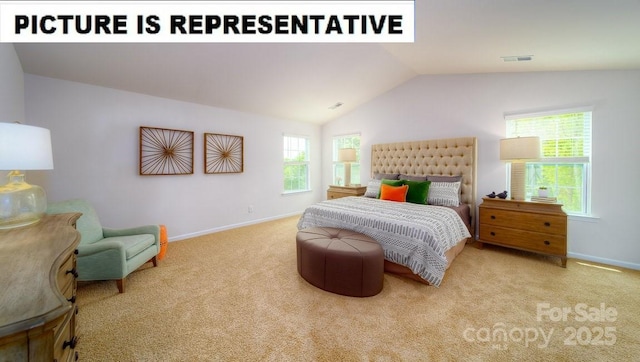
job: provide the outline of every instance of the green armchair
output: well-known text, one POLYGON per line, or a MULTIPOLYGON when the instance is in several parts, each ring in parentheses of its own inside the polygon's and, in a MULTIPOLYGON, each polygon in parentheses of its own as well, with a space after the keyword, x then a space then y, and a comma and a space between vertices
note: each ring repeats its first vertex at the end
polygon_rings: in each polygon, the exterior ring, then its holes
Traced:
POLYGON ((131 273, 147 262, 151 262, 157 267, 157 256, 160 250, 160 225, 150 225, 126 229, 117 229, 103 228, 94 209, 86 200, 75 199, 55 203, 50 203, 47 208, 47 213, 52 214, 75 212, 82 213, 75 226, 81 235, 81 240, 77 250, 77 264, 78 280, 82 281, 103 280, 116 280, 118 289, 121 294, 125 291, 125 278, 131 273))

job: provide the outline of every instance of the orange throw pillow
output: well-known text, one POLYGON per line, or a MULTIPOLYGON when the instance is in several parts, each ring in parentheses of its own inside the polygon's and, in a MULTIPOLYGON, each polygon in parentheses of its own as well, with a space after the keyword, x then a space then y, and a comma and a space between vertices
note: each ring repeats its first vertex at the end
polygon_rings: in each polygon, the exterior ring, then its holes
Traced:
POLYGON ((384 184, 381 184, 381 192, 380 199, 385 200, 401 202, 406 202, 406 197, 408 190, 408 185, 396 186, 392 186, 384 184))

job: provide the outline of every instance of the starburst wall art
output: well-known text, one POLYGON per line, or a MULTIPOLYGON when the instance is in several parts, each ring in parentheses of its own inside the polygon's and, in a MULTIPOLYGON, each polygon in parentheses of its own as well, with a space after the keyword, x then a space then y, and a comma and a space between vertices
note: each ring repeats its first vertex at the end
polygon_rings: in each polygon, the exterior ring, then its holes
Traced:
POLYGON ((190 131, 145 127, 140 127, 140 162, 139 169, 140 175, 174 175, 193 174, 194 133, 190 131))
POLYGON ((239 136, 219 134, 205 133, 204 138, 205 149, 204 153, 205 163, 205 174, 232 173, 243 173, 243 137, 239 136))

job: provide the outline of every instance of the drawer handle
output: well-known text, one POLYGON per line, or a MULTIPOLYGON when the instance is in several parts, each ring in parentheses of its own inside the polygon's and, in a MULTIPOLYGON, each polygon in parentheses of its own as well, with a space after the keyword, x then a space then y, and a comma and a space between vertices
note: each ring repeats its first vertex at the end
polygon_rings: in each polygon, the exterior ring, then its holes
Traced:
POLYGON ((496 216, 492 215, 489 217, 493 220, 497 219, 496 218, 496 216))
POLYGON ((545 221, 544 226, 549 227, 551 226, 551 223, 550 222, 546 222, 545 221))
POLYGON ((495 232, 490 232, 491 237, 492 236, 495 236, 496 235, 495 232))
POLYGON ((74 268, 70 270, 68 270, 67 269, 66 274, 71 274, 76 278, 78 278, 78 274, 75 268, 74 268))
POLYGON ((545 239, 544 244, 548 246, 548 245, 552 244, 547 240, 546 241, 545 239))
POLYGON ((74 294, 71 298, 67 299, 69 302, 74 303, 76 302, 76 297, 74 294))
POLYGON ((69 341, 64 341, 63 344, 63 349, 65 349, 68 347, 69 347, 74 350, 77 344, 78 338, 79 337, 75 336, 69 341))

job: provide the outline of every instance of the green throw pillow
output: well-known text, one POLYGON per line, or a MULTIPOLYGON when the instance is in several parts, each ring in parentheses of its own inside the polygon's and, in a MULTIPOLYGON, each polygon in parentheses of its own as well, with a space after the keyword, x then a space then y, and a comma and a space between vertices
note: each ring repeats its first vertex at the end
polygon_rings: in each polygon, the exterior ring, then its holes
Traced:
POLYGON ((408 185, 408 191, 406 197, 406 201, 409 202, 419 204, 427 204, 427 201, 430 184, 430 181, 418 181, 404 180, 400 180, 404 185, 408 185))

